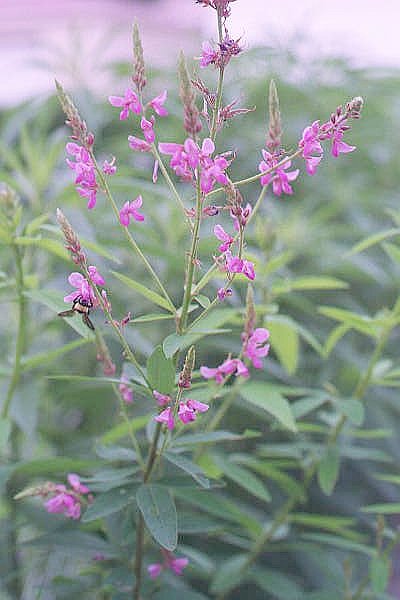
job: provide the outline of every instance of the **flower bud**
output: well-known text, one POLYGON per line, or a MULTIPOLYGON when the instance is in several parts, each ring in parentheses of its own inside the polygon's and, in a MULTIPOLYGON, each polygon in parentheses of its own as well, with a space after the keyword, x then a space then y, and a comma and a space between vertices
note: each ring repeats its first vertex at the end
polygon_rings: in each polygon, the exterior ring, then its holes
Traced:
POLYGON ((135 22, 133 29, 133 42, 134 64, 134 74, 132 79, 136 86, 138 91, 141 92, 146 85, 145 68, 142 43, 141 42, 140 34, 138 25, 135 22))

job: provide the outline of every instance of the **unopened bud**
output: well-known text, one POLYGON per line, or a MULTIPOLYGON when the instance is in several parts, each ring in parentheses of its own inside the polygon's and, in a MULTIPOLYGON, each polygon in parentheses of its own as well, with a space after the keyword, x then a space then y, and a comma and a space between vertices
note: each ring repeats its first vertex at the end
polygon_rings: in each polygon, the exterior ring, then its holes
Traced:
POLYGON ((184 54, 181 51, 179 60, 178 69, 180 81, 180 90, 179 94, 183 105, 184 113, 184 128, 193 139, 201 131, 202 125, 200 120, 199 111, 196 105, 196 95, 188 73, 186 62, 184 54))
POLYGON ((184 365, 179 377, 178 386, 181 388, 191 388, 191 382, 192 374, 195 364, 195 347, 191 346, 188 351, 185 360, 184 365))
POLYGON ((141 42, 140 34, 138 25, 135 22, 133 29, 133 41, 134 63, 134 74, 132 79, 136 86, 138 91, 141 92, 146 85, 145 68, 142 43, 141 42))
POLYGON ((72 130, 72 138, 82 144, 85 148, 89 149, 94 143, 94 135, 88 131, 86 123, 80 115, 78 110, 69 96, 65 91, 60 83, 56 80, 55 80, 57 95, 62 108, 67 118, 66 123, 72 130))
POLYGON ((360 96, 356 96, 358 97, 355 97, 347 104, 346 109, 349 117, 355 119, 359 118, 361 116, 361 112, 364 104, 364 99, 360 96))
POLYGON ((73 262, 82 266, 86 264, 86 256, 82 250, 80 242, 78 237, 71 225, 61 210, 57 207, 56 216, 57 220, 59 224, 65 240, 65 245, 66 249, 70 251, 73 262))
POLYGON ((274 80, 271 80, 269 88, 269 128, 266 143, 266 148, 272 153, 273 153, 279 150, 281 146, 282 136, 282 130, 280 109, 278 92, 274 80))

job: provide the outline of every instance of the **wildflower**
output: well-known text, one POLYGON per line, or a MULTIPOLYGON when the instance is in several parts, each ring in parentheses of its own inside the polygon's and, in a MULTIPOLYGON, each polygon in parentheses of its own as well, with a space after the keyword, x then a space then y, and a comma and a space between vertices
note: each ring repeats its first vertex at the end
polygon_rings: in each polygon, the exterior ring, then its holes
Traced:
POLYGON ((319 121, 314 121, 311 125, 305 128, 302 135, 302 138, 299 143, 299 146, 302 150, 302 156, 306 162, 306 170, 309 175, 315 175, 318 164, 321 162, 323 155, 323 150, 319 139, 320 129, 319 121))
POLYGON ((153 393, 153 395, 157 402, 160 406, 164 406, 170 403, 171 402, 171 398, 169 395, 163 394, 162 394, 156 390, 154 390, 153 393))
POLYGON ((154 122, 155 122, 154 117, 155 116, 151 117, 151 120, 148 120, 143 116, 141 120, 141 128, 144 134, 145 139, 147 143, 151 144, 155 141, 154 122))
POLYGON ((90 276, 92 282, 96 285, 100 286, 104 286, 105 285, 105 281, 95 266, 89 266, 88 269, 90 276))
POLYGON ((147 152, 151 151, 151 144, 144 140, 135 136, 128 136, 128 142, 131 149, 136 151, 147 152))
POLYGON ((252 207, 248 202, 244 209, 241 205, 231 209, 230 214, 234 221, 234 227, 236 231, 240 231, 241 227, 243 229, 247 224, 252 212, 252 207))
POLYGON ((149 576, 153 579, 157 578, 164 569, 170 569, 174 573, 179 576, 183 574, 183 569, 188 565, 189 561, 186 557, 175 558, 171 552, 162 548, 161 550, 163 557, 163 563, 156 563, 150 564, 147 568, 149 576))
POLYGON ((227 250, 224 255, 225 261, 225 269, 230 273, 241 273, 251 280, 255 280, 255 272, 253 263, 247 260, 241 258, 237 256, 233 256, 230 250, 227 250))
POLYGON ((228 297, 232 295, 232 289, 228 288, 227 289, 223 287, 224 288, 219 288, 217 292, 217 296, 220 301, 224 301, 226 297, 228 297))
POLYGON ((201 413, 206 412, 210 407, 206 404, 189 398, 186 402, 180 402, 178 412, 178 416, 183 424, 186 424, 195 420, 197 416, 197 413, 201 413))
POLYGON ((120 115, 120 120, 127 120, 130 111, 136 114, 140 114, 142 111, 142 107, 137 94, 131 89, 127 89, 124 96, 110 96, 109 101, 112 106, 122 108, 120 115))
POLYGON ((222 207, 219 207, 214 205, 210 205, 203 208, 203 215, 212 217, 218 215, 221 208, 222 207))
POLYGON ((222 364, 215 368, 211 368, 204 366, 201 367, 200 370, 201 375, 206 379, 214 378, 217 384, 223 383, 225 378, 226 377, 236 372, 236 376, 248 377, 249 373, 247 367, 240 359, 236 359, 228 358, 222 364))
POLYGON ((355 150, 357 148, 354 146, 352 146, 343 141, 344 132, 339 130, 335 130, 332 137, 332 148, 331 152, 334 157, 338 157, 342 153, 349 153, 355 150))
POLYGON ((69 489, 64 485, 55 484, 50 486, 48 490, 43 490, 42 495, 46 495, 49 493, 55 493, 50 499, 45 502, 45 509, 50 513, 59 513, 63 514, 69 518, 76 520, 80 518, 81 514, 81 508, 83 503, 91 500, 90 495, 86 500, 82 497, 90 493, 89 489, 81 483, 79 477, 75 474, 69 474, 68 477, 69 489))
POLYGON ((133 392, 131 387, 130 387, 128 378, 124 376, 121 377, 121 382, 119 385, 119 390, 121 395, 123 399, 127 404, 131 404, 133 401, 133 392))
POLYGON ((77 272, 73 272, 68 276, 68 281, 72 287, 77 288, 72 292, 64 297, 64 302, 69 303, 73 302, 79 297, 83 300, 87 302, 91 302, 92 304, 96 304, 97 300, 93 290, 90 285, 86 278, 81 274, 77 272))
POLYGON ((243 261, 242 272, 248 279, 253 280, 255 279, 255 272, 253 263, 249 261, 244 259, 243 261))
POLYGON ((298 169, 288 172, 285 171, 291 166, 291 161, 288 161, 284 164, 278 167, 275 166, 279 164, 279 158, 275 155, 268 152, 267 150, 263 149, 262 153, 264 160, 259 163, 259 171, 263 173, 264 172, 273 169, 273 171, 264 175, 259 179, 262 186, 268 185, 272 181, 273 194, 280 196, 284 193, 289 195, 293 194, 293 190, 289 183, 298 177, 299 171, 298 169))
POLYGON ((262 368, 262 363, 261 358, 265 357, 269 354, 270 344, 263 345, 268 339, 270 334, 268 330, 264 328, 256 328, 250 336, 245 341, 243 349, 243 354, 245 357, 250 359, 254 367, 258 369, 262 368))
POLYGON ((116 158, 114 156, 110 162, 106 160, 103 162, 102 169, 103 172, 108 175, 112 175, 116 173, 117 168, 115 165, 116 158))
POLYGON ((75 171, 75 178, 76 190, 81 197, 87 198, 88 202, 87 206, 90 210, 96 205, 98 185, 97 185, 95 168, 93 162, 87 149, 73 142, 68 142, 66 145, 66 149, 67 153, 74 157, 75 161, 68 159, 66 161, 70 168, 75 171))
POLYGON ((157 416, 155 418, 156 421, 166 425, 171 432, 174 429, 175 423, 173 411, 172 407, 168 407, 157 416))
POLYGON ((164 117, 168 115, 168 111, 167 110, 164 106, 165 103, 167 98, 167 91, 165 90, 161 93, 152 100, 151 100, 149 104, 153 109, 159 116, 164 117))
POLYGON ((130 224, 130 216, 135 220, 140 222, 144 221, 144 215, 137 210, 142 206, 143 200, 140 194, 136 199, 130 202, 126 201, 119 213, 120 219, 121 224, 126 227, 130 224))
POLYGON ((218 54, 207 40, 202 43, 202 51, 199 66, 202 68, 204 68, 211 64, 213 64, 217 61, 218 54))
POLYGON ((223 242, 218 248, 220 252, 224 252, 227 250, 229 250, 234 241, 234 240, 231 236, 227 234, 221 225, 217 224, 214 228, 214 234, 219 240, 223 242))

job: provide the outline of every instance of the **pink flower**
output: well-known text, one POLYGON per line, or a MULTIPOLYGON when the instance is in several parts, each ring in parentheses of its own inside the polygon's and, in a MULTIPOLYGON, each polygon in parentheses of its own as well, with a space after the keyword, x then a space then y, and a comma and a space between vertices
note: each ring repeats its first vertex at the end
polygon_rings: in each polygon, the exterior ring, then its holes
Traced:
POLYGON ((161 93, 152 100, 151 99, 150 104, 153 109, 159 116, 164 117, 168 115, 168 111, 167 110, 164 106, 165 101, 166 103, 167 96, 167 92, 165 89, 165 91, 161 93))
POLYGON ((333 134, 332 141, 332 147, 331 151, 334 158, 338 157, 342 153, 348 153, 352 152, 357 148, 354 146, 352 146, 343 141, 342 142, 344 134, 343 131, 335 130, 333 134))
POLYGON ((153 143, 155 139, 154 124, 154 117, 151 117, 151 120, 147 120, 144 116, 141 119, 141 128, 144 134, 145 139, 147 143, 151 144, 153 143))
POLYGON ((211 45, 209 41, 204 41, 202 44, 202 51, 199 66, 202 68, 204 68, 211 64, 212 64, 217 60, 218 54, 211 45))
MULTIPOLYGON (((71 487, 68 489, 65 485, 51 484, 51 489, 45 492, 46 496, 49 493, 55 493, 50 499, 45 502, 45 509, 50 513, 60 513, 74 520, 79 519, 81 515, 81 506, 84 501, 83 496, 90 493, 90 491, 87 487, 80 483, 79 477, 75 474, 68 474, 68 482, 71 487)), ((88 496, 87 501, 91 501, 92 500, 91 496, 88 496)))
POLYGON ((66 161, 70 168, 75 171, 75 179, 76 189, 79 195, 87 199, 88 203, 87 205, 88 209, 93 209, 96 203, 98 187, 96 179, 96 172, 93 162, 87 149, 72 142, 68 142, 66 145, 66 152, 75 158, 75 162, 69 159, 66 161))
POLYGON ((248 369, 240 359, 236 359, 228 358, 217 368, 211 368, 204 366, 201 367, 200 370, 201 375, 206 379, 215 378, 216 383, 220 384, 224 382, 224 378, 236 372, 236 376, 248 377, 249 375, 248 369))
POLYGON ((238 256, 233 256, 229 249, 224 253, 225 262, 225 266, 226 270, 230 273, 241 273, 251 280, 255 280, 255 272, 253 263, 247 260, 239 258, 238 256))
POLYGON ((230 214, 234 221, 234 227, 236 231, 240 231, 240 227, 244 228, 246 226, 252 212, 251 204, 247 203, 245 208, 241 207, 235 207, 235 213, 231 208, 230 214))
POLYGON ((135 136, 128 136, 128 139, 129 145, 131 149, 136 151, 147 152, 151 151, 151 144, 146 141, 139 138, 135 136))
POLYGON ((90 276, 92 282, 96 285, 100 286, 104 286, 105 285, 105 281, 95 266, 89 266, 88 269, 90 276))
POLYGON ((253 263, 247 260, 243 260, 243 262, 242 273, 249 279, 253 281, 255 278, 255 272, 253 263))
POLYGON ((142 206, 143 200, 140 194, 136 199, 130 202, 126 201, 119 213, 120 219, 121 224, 126 227, 130 224, 130 217, 133 217, 133 219, 140 222, 144 221, 144 216, 137 210, 142 206))
POLYGON ((268 339, 270 334, 268 330, 264 328, 256 328, 244 344, 243 350, 243 354, 245 357, 250 359, 254 367, 258 369, 262 368, 262 362, 261 358, 265 357, 269 354, 270 344, 263 345, 268 339))
POLYGON ((72 292, 64 297, 64 302, 69 303, 73 302, 77 299, 80 298, 85 301, 94 304, 92 305, 96 304, 97 299, 89 283, 85 277, 81 274, 77 272, 73 272, 68 276, 68 281, 72 287, 77 288, 72 292))
POLYGON ((121 395, 123 399, 127 404, 131 404, 133 401, 133 392, 131 387, 130 387, 128 378, 124 376, 121 377, 121 382, 119 385, 119 390, 121 395))
POLYGON ((320 133, 320 128, 319 121, 314 121, 311 125, 305 128, 302 135, 302 138, 299 143, 299 146, 302 150, 302 156, 306 162, 306 170, 309 175, 315 175, 317 167, 323 158, 323 150, 319 139, 320 133))
POLYGON ((173 410, 171 407, 168 407, 157 416, 155 418, 156 421, 165 424, 171 432, 174 428, 175 424, 173 410))
POLYGON ((114 175, 117 169, 115 165, 116 158, 114 156, 110 162, 106 160, 103 163, 102 170, 105 174, 110 175, 114 175))
POLYGON ((218 239, 223 242, 218 248, 220 252, 224 252, 229 249, 232 244, 233 244, 234 240, 231 236, 227 234, 221 225, 217 224, 214 228, 214 234, 217 238, 218 239))
POLYGON ((224 301, 226 297, 228 297, 232 295, 232 289, 228 288, 227 289, 223 288, 219 288, 217 292, 217 296, 220 301, 224 301))
POLYGON ((112 106, 122 108, 120 115, 120 120, 124 120, 128 118, 129 114, 129 111, 136 114, 140 114, 142 111, 142 107, 138 97, 136 93, 132 89, 127 89, 124 96, 110 96, 109 101, 112 106))
POLYGON ((205 412, 209 409, 208 405, 192 399, 189 399, 185 402, 179 403, 178 416, 183 424, 186 424, 195 420, 197 416, 197 413, 205 412))
MULTIPOLYGON (((259 179, 262 186, 268 185, 272 181, 273 194, 280 196, 284 193, 289 195, 293 194, 293 190, 289 183, 298 177, 299 171, 298 169, 288 172, 285 171, 291 166, 291 161, 289 161, 284 164, 276 168, 270 173, 264 175, 259 179)), ((279 162, 280 159, 263 148, 262 153, 264 160, 259 163, 259 172, 264 172, 275 167, 279 162)))
POLYGON ((170 403, 171 401, 170 395, 162 394, 156 390, 154 390, 153 393, 153 395, 157 402, 160 406, 164 406, 170 403))
POLYGON ((175 558, 173 554, 169 551, 161 548, 161 552, 163 556, 163 563, 154 563, 149 565, 147 569, 149 576, 153 579, 157 578, 164 569, 170 569, 174 573, 179 576, 181 576, 184 568, 188 565, 189 561, 186 557, 179 557, 175 558))

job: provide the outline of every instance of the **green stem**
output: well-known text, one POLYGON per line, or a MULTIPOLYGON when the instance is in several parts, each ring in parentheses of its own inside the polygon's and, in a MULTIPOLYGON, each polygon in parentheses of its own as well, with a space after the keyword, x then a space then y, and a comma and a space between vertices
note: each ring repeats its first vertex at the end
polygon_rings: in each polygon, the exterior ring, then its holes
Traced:
MULTIPOLYGON (((172 312, 175 313, 176 311, 175 307, 168 293, 148 260, 130 233, 127 227, 126 227, 121 224, 121 226, 129 243, 139 256, 146 268, 148 272, 155 282, 169 305, 172 312)), ((97 175, 106 196, 110 203, 117 220, 120 224, 119 211, 115 202, 109 187, 107 181, 97 163, 94 154, 91 152, 91 157, 96 170, 97 175)))
MULTIPOLYGON (((219 69, 219 76, 215 104, 212 117, 212 123, 210 131, 210 137, 214 142, 216 137, 217 132, 218 120, 222 99, 223 86, 224 72, 224 68, 222 65, 219 69)), ((217 14, 218 24, 218 29, 219 43, 221 44, 223 40, 222 19, 219 9, 217 14)))
POLYGON ((197 176, 197 190, 196 213, 194 227, 192 233, 192 238, 185 277, 185 289, 182 304, 182 309, 178 325, 178 331, 181 335, 186 327, 189 307, 192 297, 192 288, 195 269, 195 264, 199 239, 199 232, 202 214, 202 195, 200 187, 200 174, 198 171, 197 176))
POLYGON ((122 416, 128 428, 128 434, 131 440, 134 449, 137 455, 137 460, 144 473, 145 468, 145 464, 143 458, 139 443, 136 437, 133 429, 132 424, 128 417, 124 401, 121 396, 117 388, 116 384, 112 384, 113 390, 120 404, 120 408, 122 416))

